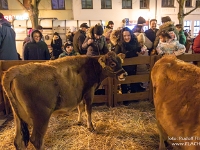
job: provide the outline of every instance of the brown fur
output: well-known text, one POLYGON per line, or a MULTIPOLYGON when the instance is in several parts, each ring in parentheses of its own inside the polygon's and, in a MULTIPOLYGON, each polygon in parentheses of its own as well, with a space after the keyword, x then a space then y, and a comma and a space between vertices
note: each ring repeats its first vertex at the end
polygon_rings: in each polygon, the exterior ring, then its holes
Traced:
MULTIPOLYGON (((192 64, 187 63, 177 59, 175 56, 169 56, 165 56, 156 62, 152 70, 151 76, 153 85, 154 101, 156 113, 156 118, 158 123, 158 127, 160 134, 160 144, 159 149, 164 149, 164 141, 168 141, 169 143, 173 143, 177 142, 179 143, 183 142, 183 143, 187 142, 191 143, 192 142, 200 142, 199 140, 195 140, 195 137, 200 137, 200 76, 200 69, 192 64), (174 137, 174 140, 168 138, 174 137), (192 140, 187 139, 192 137, 192 140), (181 138, 187 138, 184 140, 181 138)), ((196 150, 200 149, 200 145, 191 146, 179 146, 183 150, 196 150)))
MULTIPOLYGON (((71 110, 84 102, 87 116, 87 126, 90 131, 94 130, 91 120, 91 104, 94 96, 94 92, 102 80, 104 80, 107 76, 116 77, 125 78, 126 72, 122 69, 120 55, 118 57, 114 52, 110 52, 104 56, 98 57, 76 56, 62 58, 54 61, 50 61, 43 63, 32 63, 16 66, 11 68, 3 75, 2 84, 10 102, 13 110, 16 128, 15 141, 15 145, 16 149, 25 149, 29 141, 29 132, 26 124, 33 126, 33 131, 30 139, 35 148, 39 150, 43 150, 43 138, 46 132, 50 116, 54 111, 63 110, 67 111, 71 110)), ((78 121, 81 122, 81 114, 83 110, 82 104, 78 108, 79 112, 78 121)))
POLYGON ((110 35, 110 40, 111 42, 114 46, 117 45, 118 41, 119 43, 120 38, 121 30, 113 30, 110 35))

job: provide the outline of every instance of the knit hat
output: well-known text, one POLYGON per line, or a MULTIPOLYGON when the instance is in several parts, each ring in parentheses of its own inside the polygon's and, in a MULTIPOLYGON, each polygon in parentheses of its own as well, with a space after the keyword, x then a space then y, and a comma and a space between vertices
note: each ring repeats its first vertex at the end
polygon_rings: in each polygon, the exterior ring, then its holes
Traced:
POLYGON ((171 21, 171 18, 168 16, 164 17, 161 18, 162 23, 169 22, 167 21, 171 21))
POLYGON ((103 33, 103 29, 101 25, 95 25, 93 33, 97 35, 102 35, 103 33))
POLYGON ((67 46, 73 46, 73 43, 71 41, 67 41, 64 45, 64 49, 66 49, 67 46))
POLYGON ((113 21, 109 21, 108 24, 108 25, 112 25, 113 24, 114 26, 114 22, 113 21))
POLYGON ((138 25, 142 26, 145 22, 146 24, 146 20, 142 17, 141 16, 138 18, 137 25, 138 25))

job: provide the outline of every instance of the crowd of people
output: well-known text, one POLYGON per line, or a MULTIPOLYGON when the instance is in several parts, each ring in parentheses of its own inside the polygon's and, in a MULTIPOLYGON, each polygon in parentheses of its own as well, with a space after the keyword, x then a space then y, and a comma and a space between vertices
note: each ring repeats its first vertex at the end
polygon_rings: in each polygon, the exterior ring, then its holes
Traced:
MULTIPOLYGON (((90 27, 86 23, 82 23, 78 31, 74 32, 67 36, 67 41, 63 44, 62 40, 59 34, 56 31, 54 34, 51 42, 52 52, 50 53, 42 33, 43 29, 39 24, 36 29, 30 30, 28 36, 24 39, 22 59, 25 60, 43 60, 58 59, 62 57, 80 55, 94 56, 106 54, 109 51, 115 51, 118 55, 118 53, 122 53, 126 54, 126 58, 137 57, 138 55, 142 55, 146 52, 148 52, 148 55, 156 55, 154 54, 163 55, 170 54, 178 56, 188 52, 191 47, 194 53, 200 53, 200 34, 193 40, 191 38, 191 31, 183 31, 183 25, 179 24, 175 25, 169 16, 161 18, 162 23, 157 29, 157 20, 152 18, 149 22, 149 29, 144 32, 143 27, 147 21, 143 17, 139 17, 135 26, 131 31, 127 26, 126 28, 125 20, 122 20, 122 26, 116 30, 113 29, 114 25, 114 21, 109 21, 105 29, 100 24, 90 27)), ((2 13, 0 13, 0 60, 15 60, 20 59, 18 52, 17 54, 15 39, 15 33, 10 24, 4 17, 2 13)), ((122 85, 122 92, 125 93, 128 91, 135 92, 146 90, 139 85, 142 83, 134 83, 127 87, 127 85, 122 85)), ((124 68, 130 76, 136 74, 137 70, 137 65, 131 65, 129 66, 125 66, 124 68)))

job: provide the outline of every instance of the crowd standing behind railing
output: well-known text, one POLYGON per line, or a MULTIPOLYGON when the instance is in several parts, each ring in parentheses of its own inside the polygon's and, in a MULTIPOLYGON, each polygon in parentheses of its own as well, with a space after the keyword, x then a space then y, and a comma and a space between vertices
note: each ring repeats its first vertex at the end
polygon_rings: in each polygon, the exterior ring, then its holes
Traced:
MULTIPOLYGON (((86 23, 82 23, 79 30, 75 32, 70 33, 67 37, 67 42, 72 42, 73 51, 77 54, 94 56, 95 55, 101 55, 106 53, 109 51, 115 51, 115 47, 122 39, 122 31, 124 30, 126 23, 122 20, 123 25, 116 30, 113 30, 114 25, 114 21, 109 21, 104 31, 101 25, 96 25, 93 27, 89 27, 86 23), (112 42, 111 38, 116 38, 115 43, 112 42)), ((161 48, 158 54, 157 47, 160 41, 159 36, 164 32, 168 34, 173 32, 177 38, 172 41, 176 41, 177 45, 183 45, 187 48, 182 53, 188 52, 190 48, 198 49, 198 39, 197 37, 197 41, 191 39, 190 32, 184 31, 181 24, 174 25, 174 23, 169 16, 161 17, 162 24, 157 30, 157 20, 152 18, 149 22, 149 29, 144 32, 143 27, 146 23, 146 21, 143 17, 139 17, 136 25, 132 30, 131 34, 136 37, 141 47, 141 52, 148 51, 148 55, 162 54, 162 55, 166 53, 166 51, 160 52, 161 48), (193 45, 193 41, 196 43, 193 45)), ((23 60, 43 60, 53 59, 57 59, 61 53, 65 53, 67 57, 66 46, 62 46, 62 40, 59 35, 59 34, 55 32, 52 39, 51 46, 53 50, 50 57, 48 56, 41 51, 46 51, 47 46, 45 42, 42 34, 43 28, 39 25, 36 30, 42 33, 38 36, 32 37, 35 30, 30 30, 29 35, 25 39, 23 45, 23 51, 22 56, 23 60), (30 52, 33 57, 27 57, 30 52), (42 54, 44 56, 38 56, 42 54), (39 41, 36 40, 39 38, 39 41), (32 49, 36 49, 35 51, 32 49)), ((9 33, 10 35, 5 36, 0 36, 1 38, 0 48, 2 52, 1 51, 0 56, 1 60, 14 60, 18 59, 15 41, 15 32, 10 26, 9 21, 8 23, 1 12, 0 15, 0 30, 11 30, 8 32, 0 32, 3 33, 9 33), (9 44, 5 44, 8 39, 9 37, 9 44), (13 58, 10 57, 13 56, 13 58)), ((171 51, 175 54, 179 50, 176 45, 171 51)), ((166 37, 161 39, 169 44, 169 39, 165 39, 166 37)), ((199 50, 194 50, 195 54, 199 50)))

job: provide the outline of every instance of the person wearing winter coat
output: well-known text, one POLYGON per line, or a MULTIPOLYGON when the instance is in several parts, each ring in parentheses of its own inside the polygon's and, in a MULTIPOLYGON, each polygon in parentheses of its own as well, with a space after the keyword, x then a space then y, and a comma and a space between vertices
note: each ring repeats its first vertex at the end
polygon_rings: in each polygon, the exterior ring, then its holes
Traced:
POLYGON ((137 21, 137 22, 136 26, 132 29, 132 32, 134 33, 138 32, 136 33, 144 33, 143 27, 146 22, 146 20, 142 17, 140 16, 137 21))
POLYGON ((49 50, 48 49, 47 44, 43 41, 41 39, 42 37, 42 33, 38 30, 34 30, 31 34, 30 39, 31 37, 31 41, 27 43, 24 45, 23 56, 23 60, 49 60, 50 58, 49 50))
POLYGON ((153 50, 153 44, 156 38, 156 34, 158 30, 156 27, 157 25, 157 20, 155 19, 151 19, 150 22, 150 29, 146 30, 145 32, 145 36, 150 40, 151 44, 148 48, 149 52, 148 50, 148 55, 150 55, 152 50, 153 50))
POLYGON ((80 55, 85 55, 87 52, 87 50, 82 48, 82 44, 83 44, 86 38, 86 33, 89 27, 87 24, 88 23, 82 23, 80 26, 80 28, 75 34, 73 38, 73 45, 75 52, 82 54, 80 55))
POLYGON ((62 40, 58 33, 56 31, 53 36, 53 38, 51 42, 51 46, 53 50, 52 51, 52 57, 55 59, 57 59, 62 52, 63 52, 62 49, 62 40))
MULTIPOLYGON (((119 38, 114 38, 117 40, 116 43, 115 50, 116 54, 123 53, 127 56, 125 57, 128 58, 137 57, 139 53, 143 52, 141 50, 141 49, 140 45, 137 40, 137 38, 128 27, 126 27, 122 29, 121 28, 120 32, 115 32, 115 34, 111 34, 119 38), (116 35, 116 33, 119 33, 119 35, 116 35)), ((140 92, 145 91, 145 88, 141 87, 140 83, 131 83, 130 85, 130 89, 129 88, 127 84, 123 84, 121 85, 122 93, 127 93, 129 90, 133 93, 136 92, 140 92)), ((137 65, 128 65, 123 67, 126 72, 127 72, 129 76, 131 75, 135 75, 137 71, 137 65)), ((113 39, 112 37, 112 41, 114 41, 113 39)))
POLYGON ((174 32, 172 31, 168 32, 161 32, 159 36, 160 40, 158 45, 156 49, 159 56, 160 55, 169 54, 173 54, 177 56, 184 54, 186 49, 185 48, 185 47, 182 43, 181 45, 177 39, 176 41, 176 36, 174 32))
POLYGON ((4 20, 4 16, 1 12, 0 14, 0 60, 18 60, 18 56, 17 52, 15 39, 16 35, 14 30, 11 28, 11 24, 5 19, 4 20))
POLYGON ((159 37, 160 33, 164 31, 164 32, 168 32, 173 30, 176 35, 178 41, 179 39, 179 37, 178 32, 175 27, 174 24, 174 22, 172 22, 170 17, 168 16, 164 17, 161 18, 162 24, 159 28, 159 29, 156 34, 156 38, 154 42, 154 51, 152 51, 152 54, 155 54, 155 51, 157 46, 159 42, 159 37))
POLYGON ((104 30, 103 36, 104 34, 105 37, 108 45, 109 43, 110 45, 110 35, 113 29, 114 23, 113 21, 109 21, 105 29, 104 30))
POLYGON ((106 39, 102 34, 103 34, 103 29, 101 25, 95 25, 95 26, 90 28, 88 32, 88 34, 83 44, 82 43, 82 48, 86 50, 87 50, 87 51, 86 55, 91 56, 103 55, 107 53, 108 52, 108 48, 107 44, 106 39))
POLYGON ((178 29, 179 35, 179 43, 185 45, 186 45, 186 37, 183 30, 182 24, 177 24, 176 27, 177 31, 178 29))
POLYGON ((30 42, 30 35, 33 30, 31 29, 29 29, 27 37, 25 38, 23 42, 23 47, 26 43, 30 42))
POLYGON ((200 53, 200 30, 198 35, 194 40, 193 47, 192 48, 195 54, 196 53, 200 53))
POLYGON ((64 50, 63 53, 60 54, 59 57, 60 58, 68 56, 73 56, 80 55, 80 54, 74 51, 73 47, 73 43, 69 41, 67 42, 66 42, 64 46, 64 50))
POLYGON ((148 46, 149 48, 149 44, 153 44, 151 42, 146 36, 144 32, 143 27, 146 22, 146 21, 143 17, 139 17, 137 23, 137 24, 132 30, 133 34, 136 36, 139 43, 143 50, 144 51, 148 50, 147 49, 148 46))

